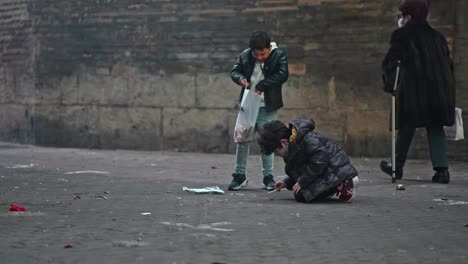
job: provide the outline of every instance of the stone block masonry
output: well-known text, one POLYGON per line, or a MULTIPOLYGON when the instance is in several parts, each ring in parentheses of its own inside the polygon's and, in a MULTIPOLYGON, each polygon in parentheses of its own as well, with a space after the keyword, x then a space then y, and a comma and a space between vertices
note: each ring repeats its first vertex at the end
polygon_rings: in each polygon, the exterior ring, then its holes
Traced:
MULTIPOLYGON (((291 75, 283 90, 285 106, 278 114, 283 122, 303 114, 316 119, 317 130, 336 139, 350 155, 389 156, 391 148, 388 115, 391 99, 382 92, 380 64, 387 50, 391 32, 396 28, 396 1, 380 0, 371 1, 353 0, 208 1, 152 0, 131 1, 93 0, 60 1, 2 0, 0 7, 0 140, 51 146, 194 151, 223 153, 235 151, 232 135, 240 88, 230 80, 229 72, 239 53, 246 48, 249 34, 254 30, 267 30, 279 46, 287 49, 291 75)), ((429 23, 447 35, 454 59, 458 86, 457 105, 465 110, 465 121, 468 116, 468 67, 466 63, 468 56, 468 5, 462 0, 433 0, 429 23)), ((415 139, 410 156, 427 158, 428 150, 425 136, 422 130, 415 139)), ((457 159, 468 159, 468 141, 450 143, 450 157, 457 159)), ((253 152, 258 151, 254 143, 253 152)))

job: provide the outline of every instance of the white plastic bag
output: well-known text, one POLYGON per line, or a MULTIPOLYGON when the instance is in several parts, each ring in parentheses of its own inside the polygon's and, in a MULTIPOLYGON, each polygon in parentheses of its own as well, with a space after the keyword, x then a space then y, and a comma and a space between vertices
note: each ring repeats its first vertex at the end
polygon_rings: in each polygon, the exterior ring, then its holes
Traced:
POLYGON ((261 101, 261 96, 251 90, 245 89, 240 105, 235 127, 234 136, 234 141, 238 143, 246 142, 250 140, 254 132, 259 110, 261 101))
POLYGON ((446 137, 447 140, 456 141, 464 139, 463 119, 462 118, 462 109, 458 108, 455 108, 455 122, 452 126, 448 127, 444 126, 446 137))

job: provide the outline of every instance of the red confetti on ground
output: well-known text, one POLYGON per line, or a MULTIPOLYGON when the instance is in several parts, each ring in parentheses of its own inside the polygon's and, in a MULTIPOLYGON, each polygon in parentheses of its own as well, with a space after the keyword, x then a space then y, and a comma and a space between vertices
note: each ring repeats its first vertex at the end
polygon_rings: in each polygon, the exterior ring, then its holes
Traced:
POLYGON ((27 210, 23 207, 13 204, 11 204, 10 207, 9 211, 25 211, 27 210))
POLYGON ((65 243, 64 248, 69 249, 67 248, 71 248, 74 247, 70 244, 66 244, 65 243))
POLYGON ((73 198, 75 199, 80 199, 82 198, 78 195, 73 198))

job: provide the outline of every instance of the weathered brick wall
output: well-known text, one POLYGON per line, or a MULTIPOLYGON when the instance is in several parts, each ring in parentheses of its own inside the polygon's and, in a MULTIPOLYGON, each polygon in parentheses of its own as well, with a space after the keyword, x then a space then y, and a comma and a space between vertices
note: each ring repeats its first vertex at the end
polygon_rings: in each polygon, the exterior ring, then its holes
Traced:
POLYGON ((30 119, 34 103, 33 99, 34 95, 34 39, 32 36, 32 21, 30 15, 31 6, 28 0, 21 1, 13 0, 1 0, 0 3, 0 138, 4 140, 24 142, 29 142, 34 136, 30 134, 31 128, 30 119))
MULTIPOLYGON (((31 1, 28 14, 34 21, 29 43, 29 67, 33 70, 33 91, 28 95, 34 97, 28 102, 10 101, 2 104, 4 114, 11 112, 14 107, 26 107, 30 112, 8 119, 31 125, 18 128, 28 136, 16 139, 44 145, 79 147, 153 149, 175 149, 193 151, 232 152, 235 146, 231 140, 239 88, 229 80, 229 71, 237 55, 246 47, 248 35, 255 29, 268 31, 277 43, 288 51, 291 75, 283 91, 286 107, 280 111, 280 118, 285 121, 300 115, 308 115, 316 119, 318 130, 336 139, 350 154, 387 156, 390 151, 390 136, 387 125, 388 121, 389 98, 381 90, 380 63, 388 47, 389 36, 395 28, 396 1, 325 0, 217 1, 148 0, 144 1, 86 0, 67 1, 51 0, 47 1, 31 1)), ((468 76, 464 69, 463 50, 467 32, 463 16, 468 8, 463 1, 451 1, 433 0, 431 23, 448 37, 453 45, 457 63, 459 106, 468 104, 467 93, 462 90, 467 84, 462 80, 468 76)), ((411 156, 426 156, 427 150, 425 138, 417 136, 411 156)), ((451 145, 451 155, 460 158, 468 157, 468 144, 451 145)), ((14 128, 7 124, 1 128, 2 138, 14 128)), ((11 91, 23 89, 17 86, 7 85, 4 89, 11 91)), ((2 1, 6 3, 20 3, 20 1, 2 1)), ((13 75, 3 74, 14 79, 13 75)))

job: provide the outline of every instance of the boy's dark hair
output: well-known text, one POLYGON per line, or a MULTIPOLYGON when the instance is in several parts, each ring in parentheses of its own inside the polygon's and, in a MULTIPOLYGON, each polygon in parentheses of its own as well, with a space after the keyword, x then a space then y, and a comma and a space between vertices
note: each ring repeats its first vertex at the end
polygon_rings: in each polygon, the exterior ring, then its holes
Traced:
POLYGON ((427 18, 429 10, 429 1, 427 0, 401 0, 400 3, 399 9, 404 16, 409 15, 416 21, 425 21, 427 18))
POLYGON ((258 143, 260 146, 262 154, 268 155, 272 154, 276 149, 282 147, 281 142, 282 139, 287 139, 291 136, 291 132, 289 128, 284 124, 280 121, 277 120, 266 123, 263 127, 263 130, 262 130, 258 139, 258 143))
POLYGON ((262 50, 270 47, 270 42, 271 44, 270 38, 266 32, 262 31, 256 31, 252 33, 249 39, 249 47, 253 50, 262 50))

